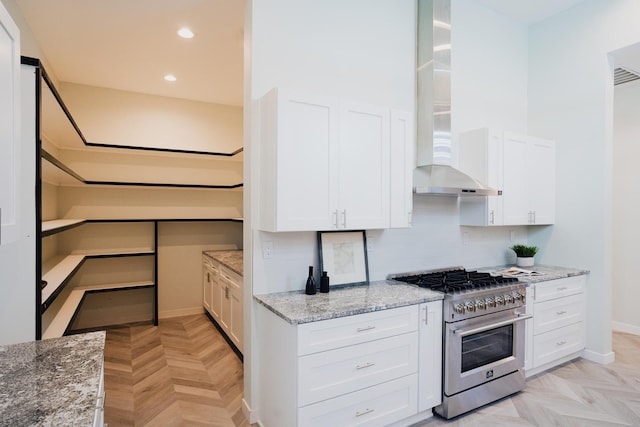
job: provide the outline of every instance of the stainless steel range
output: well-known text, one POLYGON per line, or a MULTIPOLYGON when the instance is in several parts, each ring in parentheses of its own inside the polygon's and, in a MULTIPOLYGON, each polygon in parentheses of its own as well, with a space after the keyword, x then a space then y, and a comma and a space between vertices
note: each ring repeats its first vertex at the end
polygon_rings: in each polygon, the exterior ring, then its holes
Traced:
POLYGON ((513 278, 466 270, 461 267, 451 269, 437 270, 417 273, 393 275, 388 278, 445 293, 443 311, 443 403, 433 409, 437 414, 448 419, 459 415, 522 390, 525 384, 524 367, 525 320, 532 316, 526 315, 526 285, 513 278))

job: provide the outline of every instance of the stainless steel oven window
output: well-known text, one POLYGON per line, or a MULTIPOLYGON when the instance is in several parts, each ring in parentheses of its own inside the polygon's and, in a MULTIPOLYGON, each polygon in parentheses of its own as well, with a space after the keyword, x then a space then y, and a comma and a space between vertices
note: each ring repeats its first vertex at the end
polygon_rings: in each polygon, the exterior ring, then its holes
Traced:
POLYGON ((461 370, 463 373, 508 357, 514 356, 513 340, 514 328, 514 324, 508 325, 466 336, 462 338, 462 353, 461 370))

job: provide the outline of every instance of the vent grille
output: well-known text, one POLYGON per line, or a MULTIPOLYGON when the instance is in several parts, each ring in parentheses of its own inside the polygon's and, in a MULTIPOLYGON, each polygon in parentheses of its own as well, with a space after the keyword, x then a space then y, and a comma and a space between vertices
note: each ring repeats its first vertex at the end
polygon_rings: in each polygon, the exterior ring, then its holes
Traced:
POLYGON ((623 67, 618 67, 614 69, 614 85, 618 85, 626 83, 640 79, 640 75, 635 72, 623 67))

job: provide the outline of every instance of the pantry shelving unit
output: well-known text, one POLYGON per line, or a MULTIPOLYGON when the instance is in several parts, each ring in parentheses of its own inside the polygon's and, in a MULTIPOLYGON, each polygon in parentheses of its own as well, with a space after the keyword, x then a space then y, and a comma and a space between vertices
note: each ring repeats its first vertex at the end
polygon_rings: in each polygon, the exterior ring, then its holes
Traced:
MULTIPOLYGON (((127 212, 93 213, 84 218, 72 218, 73 212, 65 213, 63 217, 43 221, 43 181, 58 188, 145 188, 166 189, 177 192, 192 189, 203 191, 236 191, 244 185, 240 182, 195 182, 191 179, 173 182, 158 181, 155 176, 142 180, 90 178, 86 172, 78 172, 58 154, 56 139, 74 140, 78 151, 94 147, 98 155, 106 151, 121 152, 158 152, 166 159, 167 155, 188 158, 219 156, 224 158, 239 154, 242 149, 229 153, 207 152, 189 150, 107 145, 87 141, 39 60, 22 56, 22 65, 34 67, 36 90, 35 124, 37 137, 36 182, 36 217, 39 233, 36 243, 36 277, 42 278, 36 282, 36 339, 52 338, 79 331, 100 329, 118 324, 108 321, 103 325, 83 326, 75 323, 86 315, 80 312, 84 302, 99 294, 121 295, 120 301, 127 301, 130 297, 122 297, 123 293, 134 292, 144 303, 145 313, 134 313, 133 320, 123 323, 151 322, 158 325, 158 224, 170 222, 221 222, 242 223, 242 217, 213 217, 204 215, 177 215, 171 210, 129 216, 127 212), (66 133, 59 130, 66 126, 66 133)), ((101 307, 96 312, 98 317, 102 316, 101 307)), ((174 176, 170 174, 157 174, 163 177, 174 176)))

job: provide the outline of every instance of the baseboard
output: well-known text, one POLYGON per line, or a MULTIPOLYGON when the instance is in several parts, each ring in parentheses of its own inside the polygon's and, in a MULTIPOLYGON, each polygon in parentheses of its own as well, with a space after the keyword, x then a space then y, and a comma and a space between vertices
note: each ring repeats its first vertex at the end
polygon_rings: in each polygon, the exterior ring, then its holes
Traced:
POLYGON ((615 353, 613 352, 603 353, 599 353, 588 349, 584 349, 581 354, 584 359, 595 362, 601 364, 607 364, 611 363, 615 361, 615 353))
POLYGON ((202 314, 204 312, 204 308, 201 306, 195 307, 180 309, 170 310, 159 311, 158 315, 160 319, 186 316, 198 314, 202 314))
POLYGON ((640 335, 640 326, 619 322, 613 321, 612 324, 612 330, 627 333, 635 335, 640 335))
POLYGON ((257 421, 257 414, 253 411, 252 410, 244 398, 242 400, 242 409, 243 413, 250 424, 258 424, 259 426, 263 426, 262 425, 258 419, 257 421))

